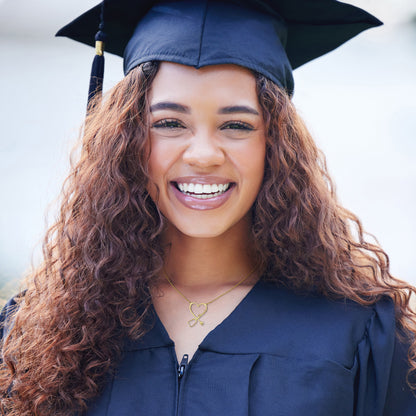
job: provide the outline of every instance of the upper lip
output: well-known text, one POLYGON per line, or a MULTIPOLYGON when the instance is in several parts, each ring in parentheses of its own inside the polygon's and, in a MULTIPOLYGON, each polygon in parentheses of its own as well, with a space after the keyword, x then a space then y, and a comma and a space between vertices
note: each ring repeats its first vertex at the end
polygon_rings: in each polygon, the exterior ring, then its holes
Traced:
POLYGON ((183 177, 179 177, 172 180, 171 182, 180 183, 206 184, 212 185, 215 184, 226 184, 234 182, 224 177, 212 176, 185 176, 183 177))

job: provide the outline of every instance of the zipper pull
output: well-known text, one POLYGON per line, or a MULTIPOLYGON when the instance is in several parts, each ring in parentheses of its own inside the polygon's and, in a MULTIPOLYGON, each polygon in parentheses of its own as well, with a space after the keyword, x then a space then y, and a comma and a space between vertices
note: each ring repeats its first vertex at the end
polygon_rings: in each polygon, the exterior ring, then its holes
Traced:
POLYGON ((188 354, 184 354, 178 368, 178 377, 180 380, 183 376, 185 372, 186 366, 188 363, 188 354))

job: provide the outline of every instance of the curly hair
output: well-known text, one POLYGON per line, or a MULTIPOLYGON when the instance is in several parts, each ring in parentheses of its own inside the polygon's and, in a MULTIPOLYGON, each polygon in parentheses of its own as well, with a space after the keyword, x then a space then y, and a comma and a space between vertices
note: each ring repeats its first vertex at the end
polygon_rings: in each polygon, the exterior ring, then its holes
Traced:
MULTIPOLYGON (((91 107, 82 134, 80 154, 64 184, 59 218, 44 237, 44 263, 30 275, 25 295, 20 298, 12 329, 3 341, 3 361, 0 368, 0 412, 11 416, 38 415, 72 415, 86 410, 90 402, 98 395, 120 359, 123 343, 127 337, 139 339, 146 330, 144 321, 151 303, 150 288, 162 269, 164 255, 161 240, 165 220, 146 190, 149 179, 147 164, 150 152, 147 121, 149 88, 157 71, 157 63, 146 63, 132 70, 104 99, 91 107)), ((252 230, 265 271, 262 278, 291 288, 338 298, 348 298, 364 305, 372 304, 386 295, 394 299, 399 325, 409 333, 416 334, 416 315, 408 303, 415 288, 390 275, 388 257, 378 245, 366 241, 362 226, 358 218, 338 203, 324 160, 287 94, 269 80, 256 74, 257 90, 267 132, 265 170, 262 187, 252 209, 252 230)), ((411 345, 409 359, 411 369, 416 371, 416 341, 411 345)))

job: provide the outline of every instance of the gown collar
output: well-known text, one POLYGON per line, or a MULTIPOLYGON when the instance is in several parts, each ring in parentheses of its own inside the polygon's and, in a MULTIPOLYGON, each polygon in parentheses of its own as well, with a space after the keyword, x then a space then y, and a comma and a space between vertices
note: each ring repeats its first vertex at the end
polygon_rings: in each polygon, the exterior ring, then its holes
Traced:
MULTIPOLYGON (((273 320, 273 310, 269 308, 277 301, 271 292, 278 290, 275 286, 259 280, 235 308, 223 321, 207 334, 199 346, 199 349, 220 352, 244 353, 251 352, 250 346, 254 347, 250 341, 253 336, 252 329, 259 325, 264 320, 273 320)), ((138 340, 128 340, 125 345, 124 350, 129 351, 149 349, 154 348, 175 346, 168 333, 153 307, 151 307, 146 323, 150 329, 138 340)), ((257 344, 255 349, 259 349, 257 344)))

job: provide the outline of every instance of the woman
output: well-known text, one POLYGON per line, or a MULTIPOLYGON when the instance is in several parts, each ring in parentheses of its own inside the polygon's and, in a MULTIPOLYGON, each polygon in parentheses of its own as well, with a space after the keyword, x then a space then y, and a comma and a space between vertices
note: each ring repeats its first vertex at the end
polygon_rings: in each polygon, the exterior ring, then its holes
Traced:
MULTIPOLYGON (((232 35, 245 16, 244 33, 251 22, 265 24, 264 11, 222 2, 176 2, 154 7, 140 22, 126 49, 126 76, 101 103, 96 97, 91 103, 83 135, 81 155, 64 187, 60 219, 49 231, 45 241, 45 261, 29 282, 27 291, 9 303, 3 313, 3 363, 0 375, 4 415, 132 415, 199 414, 264 415, 414 415, 416 400, 411 393, 412 369, 416 369, 415 315, 408 305, 412 287, 390 276, 387 256, 378 246, 365 242, 359 219, 338 204, 323 159, 289 99, 293 84, 287 59, 279 42, 276 61, 270 73, 260 51, 248 50, 239 33, 232 35), (162 54, 158 43, 159 59, 146 60, 143 31, 151 26, 151 42, 160 34, 185 49, 160 20, 163 11, 179 37, 184 30, 175 19, 198 15, 201 10, 210 53, 218 36, 226 40, 213 49, 221 52, 221 62, 206 64, 201 40, 197 65, 173 60, 172 44, 162 54), (218 19, 226 15, 232 27, 229 38, 222 32, 212 39, 218 19), (236 57, 222 47, 245 45, 236 57)), ((271 25, 282 27, 275 15, 271 25)))

